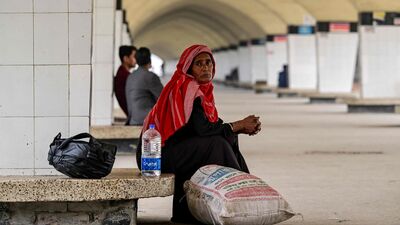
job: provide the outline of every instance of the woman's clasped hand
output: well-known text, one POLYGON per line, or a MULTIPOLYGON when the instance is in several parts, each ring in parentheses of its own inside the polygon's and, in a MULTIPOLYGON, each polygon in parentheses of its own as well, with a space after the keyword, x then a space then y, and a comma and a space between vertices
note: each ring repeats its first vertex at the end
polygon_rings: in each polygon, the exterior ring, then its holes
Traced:
POLYGON ((251 135, 254 135, 261 131, 261 123, 259 119, 260 117, 254 115, 250 115, 245 118, 241 120, 233 122, 232 124, 232 128, 234 133, 239 133, 251 135))

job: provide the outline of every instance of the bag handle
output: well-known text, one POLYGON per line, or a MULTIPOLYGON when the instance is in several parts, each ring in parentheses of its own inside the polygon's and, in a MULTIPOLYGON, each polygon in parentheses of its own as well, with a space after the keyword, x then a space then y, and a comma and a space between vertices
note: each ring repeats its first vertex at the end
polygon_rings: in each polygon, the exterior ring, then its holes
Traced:
POLYGON ((89 143, 90 142, 98 142, 93 140, 94 139, 92 135, 88 133, 81 133, 79 134, 78 134, 69 138, 64 140, 58 148, 61 149, 67 145, 75 139, 91 138, 90 139, 89 143))

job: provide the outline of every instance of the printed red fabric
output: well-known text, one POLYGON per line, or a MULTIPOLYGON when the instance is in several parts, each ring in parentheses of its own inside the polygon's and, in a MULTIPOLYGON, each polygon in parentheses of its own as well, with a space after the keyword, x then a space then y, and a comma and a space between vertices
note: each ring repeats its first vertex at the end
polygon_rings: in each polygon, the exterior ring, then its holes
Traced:
POLYGON ((204 110, 205 114, 209 121, 214 123, 218 121, 218 113, 215 106, 212 81, 205 84, 199 84, 192 75, 188 74, 187 73, 195 57, 201 53, 208 53, 211 57, 214 66, 213 68, 212 75, 214 78, 215 72, 215 61, 209 48, 203 45, 194 45, 184 50, 177 65, 176 69, 170 81, 165 85, 157 102, 144 121, 143 132, 148 129, 149 124, 155 124, 156 129, 160 132, 162 139, 162 146, 164 146, 166 140, 179 129, 188 123, 192 111, 194 99, 200 96, 201 100, 201 104, 204 110))

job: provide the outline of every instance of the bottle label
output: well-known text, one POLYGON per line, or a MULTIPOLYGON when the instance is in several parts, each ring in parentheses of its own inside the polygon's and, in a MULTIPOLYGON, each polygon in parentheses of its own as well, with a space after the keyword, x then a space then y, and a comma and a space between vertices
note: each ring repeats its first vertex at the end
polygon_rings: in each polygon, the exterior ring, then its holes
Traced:
POLYGON ((161 158, 142 158, 141 163, 141 168, 143 171, 154 170, 161 170, 161 158))

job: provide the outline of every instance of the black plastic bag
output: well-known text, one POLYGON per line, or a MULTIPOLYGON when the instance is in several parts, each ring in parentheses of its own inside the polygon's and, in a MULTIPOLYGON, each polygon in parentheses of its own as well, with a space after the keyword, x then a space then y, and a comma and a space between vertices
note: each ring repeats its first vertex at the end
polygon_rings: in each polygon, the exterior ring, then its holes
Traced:
POLYGON ((56 170, 64 174, 73 178, 99 179, 108 175, 111 171, 115 160, 115 155, 118 148, 114 145, 100 142, 87 133, 82 133, 66 139, 61 139, 61 133, 58 134, 50 145, 50 149, 48 155, 48 160, 50 165, 53 165, 56 170), (89 142, 83 141, 84 138, 89 138, 89 142))

